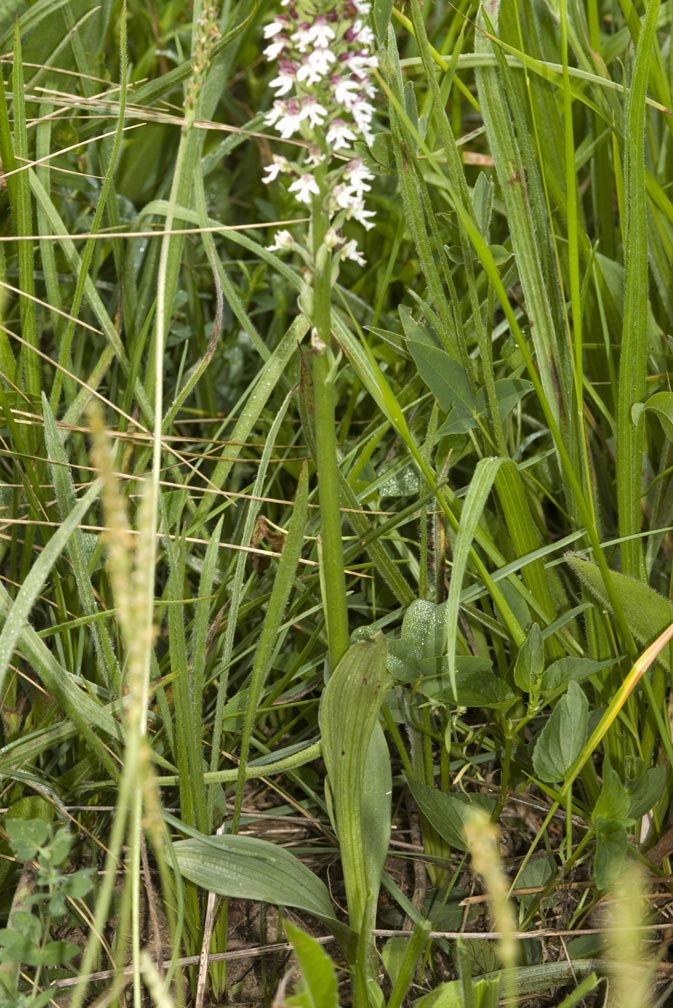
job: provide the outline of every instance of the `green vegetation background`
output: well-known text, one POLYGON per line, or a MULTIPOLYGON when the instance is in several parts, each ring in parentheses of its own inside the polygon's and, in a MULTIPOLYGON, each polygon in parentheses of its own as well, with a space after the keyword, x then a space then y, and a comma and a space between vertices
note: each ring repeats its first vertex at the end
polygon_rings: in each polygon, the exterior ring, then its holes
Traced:
MULTIPOLYGON (((308 322, 297 311, 302 266, 268 251, 276 223, 302 217, 281 185, 263 186, 261 169, 282 146, 263 124, 272 72, 260 55, 267 5, 222 2, 218 38, 207 73, 195 77, 191 60, 201 5, 178 2, 11 1, 0 4, 1 297, 0 362, 0 637, 2 858, 0 862, 0 979, 6 1004, 45 1004, 73 978, 103 972, 70 1003, 114 987, 112 974, 130 960, 134 1001, 251 995, 238 973, 215 962, 199 982, 198 955, 225 951, 239 912, 228 896, 294 907, 290 918, 316 934, 316 916, 337 936, 353 977, 355 1002, 409 1003, 460 973, 461 988, 439 988, 448 1006, 485 973, 479 996, 497 1003, 502 978, 491 946, 426 935, 489 928, 481 905, 465 920, 467 823, 476 806, 502 824, 508 877, 518 894, 512 905, 520 932, 551 926, 577 933, 569 958, 585 964, 602 950, 585 932, 591 912, 626 862, 665 834, 673 783, 668 705, 672 511, 673 153, 671 4, 576 0, 373 4, 380 63, 377 139, 372 149, 374 229, 359 236, 368 266, 344 265, 333 290, 340 488, 352 650, 330 690, 321 573, 308 322), (157 303, 166 314, 161 417, 156 414, 157 303), (392 931, 381 982, 373 942, 374 924, 392 931), (566 903, 547 902, 569 880, 587 884, 566 903), (207 841, 224 822, 232 843, 207 841), (151 964, 169 961, 168 981, 151 964)), ((541 969, 561 952, 538 939, 521 943, 517 978, 521 998, 567 983, 571 974, 541 969)), ((289 925, 306 976, 328 977, 317 1004, 349 1003, 348 988, 289 925)), ((282 971, 282 957, 257 968, 254 998, 270 1004, 282 971)), ((282 916, 251 922, 251 945, 285 938, 282 916)))

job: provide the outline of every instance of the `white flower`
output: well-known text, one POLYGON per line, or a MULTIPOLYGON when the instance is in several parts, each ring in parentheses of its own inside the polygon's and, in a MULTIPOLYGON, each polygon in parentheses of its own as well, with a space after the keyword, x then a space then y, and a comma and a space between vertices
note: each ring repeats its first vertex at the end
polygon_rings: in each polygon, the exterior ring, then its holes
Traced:
POLYGON ((376 216, 375 212, 364 209, 364 204, 360 204, 352 210, 350 216, 361 224, 366 230, 370 230, 375 225, 368 219, 376 216))
POLYGON ((333 188, 330 195, 330 207, 335 214, 340 210, 345 210, 350 213, 357 207, 362 205, 362 199, 351 187, 344 183, 340 183, 333 188))
POLYGON ((323 124, 327 116, 327 112, 326 108, 309 95, 303 99, 300 114, 300 121, 307 120, 311 127, 319 126, 323 124))
POLYGON ((264 27, 264 38, 270 38, 285 30, 285 29, 289 24, 289 19, 283 15, 280 15, 264 27))
POLYGON ((272 108, 265 116, 265 121, 270 125, 275 126, 282 139, 290 139, 296 132, 300 131, 300 126, 302 119, 300 107, 298 102, 292 99, 285 102, 279 101, 275 101, 272 108))
POLYGON ((304 56, 302 63, 296 73, 297 80, 309 87, 320 82, 329 72, 331 64, 335 61, 335 55, 328 49, 315 49, 308 56, 304 56))
POLYGON ((329 249, 333 249, 342 244, 343 240, 336 228, 330 227, 327 231, 324 237, 324 243, 329 249))
POLYGON ((335 150, 347 148, 356 140, 356 135, 344 120, 340 118, 334 118, 327 131, 326 139, 327 145, 335 150))
POLYGON ((352 74, 359 76, 363 85, 367 80, 368 86, 374 87, 368 84, 368 79, 369 71, 374 68, 377 64, 374 57, 361 52, 350 54, 347 65, 352 74))
MULTIPOLYGON (((375 38, 374 34, 369 26, 358 20, 354 24, 353 28, 357 35, 357 41, 362 47, 371 48, 375 42, 375 38)), ((368 56, 368 59, 373 58, 368 56)))
POLYGON ((273 251, 278 251, 290 249, 294 244, 294 240, 290 232, 285 229, 281 229, 276 234, 274 243, 268 246, 268 250, 273 251))
POLYGON ((306 155, 305 163, 315 167, 325 162, 326 158, 318 146, 310 146, 306 155))
MULTIPOLYGON (((276 156, 264 170, 265 182, 272 182, 282 174, 290 175, 288 190, 300 204, 311 205, 317 196, 330 218, 324 241, 337 258, 349 259, 364 267, 365 261, 354 239, 346 241, 340 229, 346 220, 357 220, 364 228, 371 228, 375 214, 365 208, 365 195, 371 191, 373 175, 354 154, 354 146, 360 138, 372 143, 375 87, 371 72, 379 65, 373 51, 375 37, 367 22, 372 3, 365 0, 281 0, 282 13, 264 28, 264 35, 269 41, 263 53, 268 60, 277 62, 278 70, 270 85, 275 99, 264 120, 285 141, 297 136, 302 139, 301 152, 290 160, 276 156)), ((280 232, 271 248, 277 250, 293 247, 308 256, 288 232, 280 232)))
POLYGON ((366 266, 366 260, 358 248, 356 241, 351 239, 343 244, 340 250, 339 254, 342 259, 346 259, 354 261, 362 266, 366 266))
POLYGON ((289 171, 291 167, 289 162, 286 158, 274 155, 272 164, 265 166, 264 170, 268 175, 262 180, 268 184, 276 179, 278 175, 289 171))
POLYGON ((334 30, 330 26, 324 16, 318 16, 312 24, 303 24, 294 34, 293 39, 299 52, 304 52, 311 47, 320 48, 326 48, 336 37, 334 30))
POLYGON ((279 63, 280 74, 270 82, 269 86, 278 92, 278 97, 288 93, 293 89, 297 75, 297 67, 294 62, 287 60, 281 60, 279 63))
POLYGON ((354 78, 335 75, 331 79, 334 89, 334 96, 337 102, 350 110, 353 102, 357 101, 357 96, 359 88, 359 84, 354 78))
POLYGON ((349 184, 359 195, 372 189, 367 183, 375 177, 365 166, 361 158, 356 158, 347 163, 346 170, 349 184))
POLYGON ((289 191, 295 193, 298 201, 302 203, 311 205, 311 195, 318 195, 320 191, 316 180, 311 173, 306 173, 289 186, 289 191))
POLYGON ((275 41, 267 46, 263 51, 263 52, 266 57, 268 62, 272 62, 276 60, 281 53, 288 49, 290 43, 286 35, 279 35, 275 41))

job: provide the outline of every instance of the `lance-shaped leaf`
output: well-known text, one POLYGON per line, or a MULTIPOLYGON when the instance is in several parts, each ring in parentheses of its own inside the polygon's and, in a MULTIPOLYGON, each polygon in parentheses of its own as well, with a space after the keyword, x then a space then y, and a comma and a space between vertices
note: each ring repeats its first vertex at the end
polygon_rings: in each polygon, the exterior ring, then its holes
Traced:
POLYGON ((312 914, 321 919, 341 942, 348 939, 348 930, 336 917, 328 891, 324 883, 290 851, 266 840, 244 835, 227 835, 210 837, 193 835, 190 839, 177 841, 174 846, 177 863, 182 875, 202 888, 222 896, 251 900, 295 908, 312 914))
POLYGON ((383 734, 378 723, 378 714, 389 679, 386 664, 386 641, 380 633, 375 638, 358 642, 351 646, 331 676, 322 698, 319 715, 323 751, 335 812, 351 925, 361 936, 373 928, 380 878, 387 851, 390 827, 391 787, 390 763, 383 734))

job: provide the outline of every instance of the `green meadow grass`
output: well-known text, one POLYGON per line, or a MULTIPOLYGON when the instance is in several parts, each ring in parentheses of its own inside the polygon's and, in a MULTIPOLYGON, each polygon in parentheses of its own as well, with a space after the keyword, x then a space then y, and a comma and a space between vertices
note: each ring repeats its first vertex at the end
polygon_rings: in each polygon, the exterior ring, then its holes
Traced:
POLYGON ((673 758, 670 723, 673 523, 673 97, 672 3, 655 0, 462 0, 372 4, 378 58, 375 143, 359 152, 376 176, 366 204, 376 213, 372 230, 349 224, 368 261, 319 278, 313 319, 301 259, 268 250, 281 221, 307 229, 306 209, 279 183, 264 185, 261 170, 286 147, 262 119, 272 100, 261 34, 278 5, 222 0, 211 23, 208 2, 173 0, 7 0, 0 4, 0 305, 0 806, 0 1006, 260 1004, 342 1006, 665 1005, 669 998, 664 921, 673 758), (330 345, 324 358, 311 339, 315 324, 330 345))

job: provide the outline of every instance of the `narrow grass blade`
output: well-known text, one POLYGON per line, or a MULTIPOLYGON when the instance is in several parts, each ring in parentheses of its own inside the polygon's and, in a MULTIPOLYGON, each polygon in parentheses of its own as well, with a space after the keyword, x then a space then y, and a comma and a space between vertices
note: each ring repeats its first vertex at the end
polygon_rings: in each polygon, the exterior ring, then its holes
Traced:
POLYGON ((31 610, 56 561, 66 546, 70 538, 101 491, 101 484, 97 481, 78 502, 47 544, 33 565, 28 576, 20 588, 6 616, 5 621, 0 637, 0 696, 2 693, 5 679, 13 651, 27 621, 31 610))
POLYGON ((274 651, 277 646, 284 613, 294 581, 303 543, 308 509, 308 470, 304 464, 300 474, 292 516, 273 585, 257 647, 249 681, 247 706, 240 738, 239 771, 231 830, 236 831, 239 825, 252 731, 264 685, 270 671, 274 651))
POLYGON ((632 408, 644 400, 646 389, 648 298, 648 253, 644 137, 645 115, 645 98, 660 2, 652 0, 646 6, 646 14, 640 34, 627 106, 625 129, 626 142, 624 180, 625 225, 624 232, 625 266, 626 271, 624 313, 620 358, 617 415, 617 498, 620 534, 623 539, 621 550, 623 572, 633 577, 645 577, 642 541, 638 537, 642 515, 641 509, 644 424, 633 417, 632 408))
MULTIPOLYGON (((77 504, 75 487, 61 435, 47 399, 42 393, 45 445, 50 463, 50 470, 56 497, 56 503, 62 522, 77 504)), ((73 531, 66 548, 71 560, 83 615, 95 616, 99 611, 90 575, 91 555, 92 551, 84 534, 77 526, 73 531)), ((121 673, 106 625, 92 619, 91 632, 105 684, 118 692, 121 684, 121 673)))
MULTIPOLYGON (((39 397, 40 391, 39 361, 34 351, 38 344, 35 305, 35 269, 33 244, 28 241, 19 241, 18 249, 19 286, 24 295, 20 300, 20 312, 22 336, 25 341, 20 352, 19 363, 24 375, 26 392, 35 400, 39 397)), ((12 77, 14 126, 14 148, 16 161, 22 165, 29 160, 21 38, 18 23, 14 35, 14 55, 12 77)), ((26 172, 21 171, 15 177, 13 214, 17 236, 33 234, 33 214, 29 180, 26 172)))
POLYGON ((456 702, 460 703, 460 697, 456 695, 456 652, 459 608, 463 579, 473 541, 484 506, 503 461, 498 458, 485 458, 478 463, 470 484, 454 546, 451 580, 446 607, 446 639, 448 659, 448 669, 452 688, 456 702))
MULTIPOLYGON (((542 263, 549 260, 549 231, 538 166, 528 149, 522 150, 527 134, 524 130, 515 131, 515 115, 510 107, 510 99, 514 100, 516 94, 507 87, 507 65, 502 61, 500 70, 484 66, 476 69, 481 109, 502 192, 527 311, 531 320, 531 338, 547 403, 556 421, 563 429, 566 425, 564 418, 571 415, 572 400, 568 364, 556 334, 549 289, 550 282, 558 283, 557 277, 544 276, 542 263)), ((489 52, 494 45, 481 17, 481 30, 475 34, 475 50, 481 54, 489 52)), ((490 16, 497 22, 500 2, 489 5, 490 16)), ((495 45, 494 49, 497 59, 500 50, 495 45)))
MULTIPOLYGON (((216 771, 218 765, 223 728, 224 705, 228 689, 229 670, 240 609, 243 599, 247 560, 245 550, 251 543, 256 521, 261 509, 267 475, 267 471, 273 449, 292 394, 288 394, 277 412, 266 440, 259 463, 251 500, 247 508, 241 535, 241 545, 245 548, 238 556, 231 581, 229 614, 220 663, 218 691, 212 737, 211 771, 216 771)), ((214 790, 209 797, 209 818, 212 818, 214 797, 214 790)))

